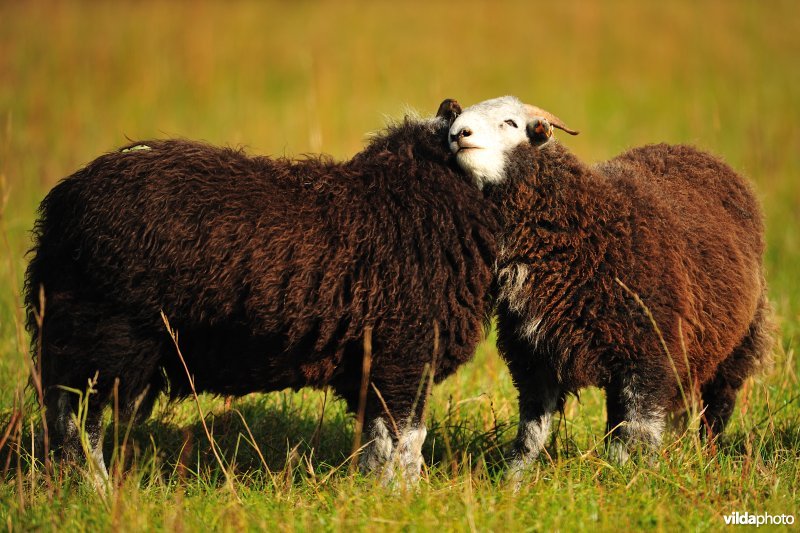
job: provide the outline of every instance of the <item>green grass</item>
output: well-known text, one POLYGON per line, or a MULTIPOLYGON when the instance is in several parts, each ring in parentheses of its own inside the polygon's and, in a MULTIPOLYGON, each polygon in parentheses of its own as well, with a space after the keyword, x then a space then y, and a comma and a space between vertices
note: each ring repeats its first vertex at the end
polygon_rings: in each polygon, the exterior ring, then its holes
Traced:
MULTIPOLYGON (((468 2, 459 4, 356 2, 318 3, 0 3, 0 349, 0 436, 12 430, 0 457, 0 521, 13 530, 220 530, 261 529, 300 530, 540 530, 719 529, 730 511, 798 515, 800 478, 800 409, 797 354, 800 308, 800 35, 795 2, 712 2, 512 3, 468 2), (491 340, 481 345, 474 361, 433 391, 425 450, 427 474, 417 491, 389 491, 349 471, 346 461, 353 439, 353 424, 340 403, 329 398, 322 416, 323 393, 314 391, 249 396, 226 406, 224 398, 199 399, 233 480, 228 484, 214 457, 193 403, 160 404, 154 416, 127 439, 123 474, 106 500, 69 472, 49 477, 26 462, 32 426, 37 420, 27 391, 26 338, 20 330, 19 289, 37 203, 55 182, 89 160, 134 138, 180 136, 248 147, 251 152, 278 155, 323 151, 345 159, 361 148, 368 134, 411 107, 430 115, 446 96, 470 103, 509 92, 556 113, 583 134, 564 141, 585 160, 601 160, 637 144, 660 141, 693 143, 719 154, 753 181, 763 202, 768 230, 767 268, 770 293, 783 329, 774 371, 742 390, 727 438, 716 450, 699 449, 693 435, 669 435, 658 461, 612 467, 599 452, 604 429, 603 395, 595 389, 569 401, 550 447, 517 494, 501 483, 502 452, 511 440, 517 416, 514 388, 491 340), (22 424, 8 425, 23 410, 22 424)), ((105 455, 115 451, 109 436, 105 455)))

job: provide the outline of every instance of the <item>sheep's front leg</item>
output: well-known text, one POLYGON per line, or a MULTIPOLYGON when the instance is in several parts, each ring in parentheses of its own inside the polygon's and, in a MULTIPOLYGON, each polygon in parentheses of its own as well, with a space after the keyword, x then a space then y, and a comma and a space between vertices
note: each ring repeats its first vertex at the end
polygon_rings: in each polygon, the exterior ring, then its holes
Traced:
POLYGON ((346 400, 351 411, 355 413, 363 413, 364 421, 362 438, 363 448, 360 454, 359 463, 362 473, 376 475, 386 485, 399 481, 411 485, 417 484, 423 464, 422 448, 427 432, 423 419, 427 397, 425 393, 425 374, 418 365, 410 368, 390 363, 395 360, 387 355, 384 364, 373 366, 368 389, 355 390, 352 386, 352 380, 340 382, 337 392, 346 400))
POLYGON ((365 432, 366 442, 360 458, 360 468, 363 474, 368 474, 375 472, 381 472, 390 461, 394 450, 394 440, 385 420, 381 417, 376 417, 370 423, 366 425, 367 431, 365 432))
POLYGON ((383 417, 376 417, 367 426, 366 438, 368 439, 360 460, 360 466, 363 473, 377 473, 385 484, 390 484, 396 480, 398 473, 403 482, 411 486, 418 482, 423 463, 422 448, 427 432, 426 428, 423 423, 407 424, 395 434, 392 422, 383 417))
POLYGON ((398 438, 392 463, 399 471, 404 482, 410 486, 416 485, 420 476, 423 464, 422 447, 427 434, 427 429, 423 423, 409 426, 401 430, 398 438))
POLYGON ((560 389, 554 379, 545 377, 542 373, 535 377, 529 376, 527 380, 515 379, 519 390, 519 404, 520 420, 517 434, 510 458, 507 479, 515 483, 519 483, 525 470, 544 448, 547 439, 550 433, 552 418, 557 409, 561 395, 560 389))
POLYGON ((607 414, 608 452, 610 460, 620 465, 626 463, 632 451, 642 447, 647 451, 655 450, 659 447, 666 422, 666 415, 659 397, 659 383, 647 382, 637 375, 628 375, 608 387, 606 391, 607 414))

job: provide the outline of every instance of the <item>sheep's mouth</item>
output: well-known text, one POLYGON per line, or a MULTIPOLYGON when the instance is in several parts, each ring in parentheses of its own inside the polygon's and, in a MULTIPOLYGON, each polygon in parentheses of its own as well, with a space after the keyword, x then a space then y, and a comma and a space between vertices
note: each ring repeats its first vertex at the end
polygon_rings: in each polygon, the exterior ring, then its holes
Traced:
POLYGON ((472 145, 459 145, 456 154, 472 150, 478 150, 482 148, 480 146, 472 145))

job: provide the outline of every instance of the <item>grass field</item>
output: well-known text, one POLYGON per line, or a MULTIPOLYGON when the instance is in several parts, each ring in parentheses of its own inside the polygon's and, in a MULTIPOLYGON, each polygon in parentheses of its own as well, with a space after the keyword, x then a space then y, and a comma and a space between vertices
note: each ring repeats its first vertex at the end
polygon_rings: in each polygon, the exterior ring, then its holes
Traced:
MULTIPOLYGON (((411 3, 367 2, 110 3, 0 2, 0 440, 0 521, 10 530, 496 530, 718 530, 728 512, 798 514, 800 503, 800 408, 797 353, 800 324, 800 24, 796 2, 519 2, 411 3), (417 491, 390 491, 348 471, 354 426, 340 403, 315 391, 253 395, 226 404, 225 398, 201 397, 200 404, 221 451, 229 480, 214 457, 194 403, 160 404, 151 420, 124 439, 124 427, 116 439, 129 452, 127 466, 108 497, 101 497, 69 471, 51 476, 29 465, 27 455, 37 419, 32 395, 24 389, 28 373, 27 339, 21 328, 20 287, 36 206, 51 185, 93 158, 132 139, 178 136, 247 147, 253 153, 296 155, 322 151, 343 159, 361 149, 368 134, 411 108, 431 115, 445 96, 467 104, 509 92, 554 112, 583 133, 564 142, 586 160, 602 160, 636 144, 660 141, 692 143, 721 155, 754 182, 765 207, 769 247, 766 260, 770 292, 783 332, 773 372, 743 389, 726 439, 713 450, 700 448, 693 432, 669 435, 659 460, 617 467, 607 463, 602 452, 604 413, 602 394, 594 389, 569 400, 548 452, 516 494, 500 481, 500 466, 517 418, 514 388, 490 338, 481 346, 474 361, 433 391, 425 450, 426 477, 417 491)), ((119 450, 107 436, 106 457, 119 450)))

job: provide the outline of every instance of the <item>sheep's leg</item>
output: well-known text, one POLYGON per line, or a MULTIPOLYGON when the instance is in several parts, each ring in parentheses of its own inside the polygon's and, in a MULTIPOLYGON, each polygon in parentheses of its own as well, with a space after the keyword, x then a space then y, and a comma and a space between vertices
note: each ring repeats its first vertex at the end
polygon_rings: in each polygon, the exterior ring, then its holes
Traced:
POLYGON ((418 482, 422 469, 423 464, 422 447, 427 434, 427 427, 421 422, 415 425, 411 425, 401 430, 395 450, 395 454, 392 463, 396 465, 399 469, 403 480, 410 485, 414 485, 418 482))
POLYGON ((75 394, 67 391, 60 390, 49 395, 47 411, 48 425, 51 436, 51 446, 60 456, 65 461, 77 464, 85 464, 88 469, 89 478, 98 490, 103 488, 108 478, 108 474, 103 457, 103 439, 102 406, 96 406, 89 404, 84 426, 86 437, 87 448, 84 452, 84 445, 81 440, 81 429, 78 424, 75 406, 76 401, 75 394))
POLYGON ((367 426, 366 436, 367 440, 365 447, 361 454, 360 461, 360 468, 363 474, 368 474, 374 472, 381 472, 391 461, 394 448, 394 440, 385 419, 381 417, 375 417, 367 426))
POLYGON ((618 464, 624 464, 629 459, 631 451, 638 446, 643 446, 647 449, 653 450, 659 447, 666 422, 666 415, 655 392, 649 389, 637 375, 627 376, 613 385, 608 387, 606 391, 608 450, 610 459, 618 464))
MULTIPOLYGON (((423 464, 422 448, 427 432, 423 419, 425 401, 424 390, 420 388, 421 377, 417 375, 408 376, 392 373, 389 379, 376 373, 366 397, 365 420, 365 433, 362 442, 366 444, 360 458, 361 471, 366 474, 375 474, 387 485, 398 482, 411 486, 418 482, 423 464)), ((352 410, 358 412, 358 402, 353 394, 347 395, 345 392, 344 396, 352 410)))
POLYGON ((773 339, 773 332, 768 301, 763 297, 745 337, 729 356, 719 365, 715 374, 711 381, 703 385, 701 392, 704 406, 704 415, 700 430, 701 438, 713 438, 722 433, 733 412, 738 391, 746 380, 760 365, 769 364, 773 339))
POLYGON ((71 393, 59 390, 49 392, 45 397, 47 421, 50 439, 50 446, 57 456, 69 462, 75 462, 81 457, 82 453, 79 430, 76 421, 76 417, 71 393))
POLYGON ((703 416, 700 425, 700 437, 706 439, 712 439, 722 433, 732 414, 735 405, 736 397, 740 384, 731 384, 719 372, 711 381, 703 386, 701 392, 704 408, 703 416))
POLYGON ((90 480, 98 491, 104 490, 106 484, 109 478, 103 455, 103 437, 104 435, 102 419, 102 409, 97 412, 89 412, 86 423, 86 430, 89 449, 87 459, 88 473, 90 480))
POLYGON ((407 423, 395 434, 392 422, 385 417, 376 417, 367 424, 367 443, 361 455, 360 464, 361 471, 366 474, 377 473, 384 484, 390 484, 396 480, 398 474, 403 482, 411 486, 418 482, 423 463, 422 448, 427 432, 426 426, 422 422, 412 423, 407 423))
POLYGON ((519 482, 524 471, 545 447, 545 443, 549 435, 553 415, 558 409, 563 400, 563 394, 555 378, 545 371, 539 371, 523 380, 514 375, 515 381, 519 389, 519 406, 520 420, 517 434, 510 457, 507 478, 514 482, 519 482))
POLYGON ((388 485, 400 480, 411 486, 418 481, 423 463, 422 448, 427 432, 423 419, 425 402, 426 378, 420 366, 409 368, 402 372, 395 366, 376 366, 372 368, 369 385, 366 392, 355 386, 362 381, 353 379, 355 372, 342 372, 340 379, 331 383, 337 394, 347 402, 349 410, 354 413, 364 412, 364 431, 361 441, 363 445, 359 460, 360 471, 366 475, 375 475, 388 485))

